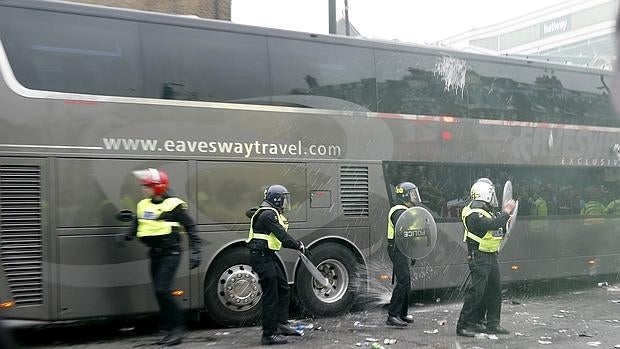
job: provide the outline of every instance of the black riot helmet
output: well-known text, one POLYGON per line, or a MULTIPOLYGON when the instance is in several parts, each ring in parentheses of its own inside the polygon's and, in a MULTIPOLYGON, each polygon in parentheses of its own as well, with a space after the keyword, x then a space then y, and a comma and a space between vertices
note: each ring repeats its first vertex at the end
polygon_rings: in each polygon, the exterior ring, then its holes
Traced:
POLYGON ((268 202, 272 206, 277 209, 281 212, 286 211, 290 211, 290 193, 287 188, 281 185, 270 185, 265 189, 264 196, 264 201, 268 202))
POLYGON ((396 196, 402 203, 406 204, 410 203, 415 205, 421 203, 420 195, 418 189, 416 185, 410 182, 402 182, 395 187, 396 196))

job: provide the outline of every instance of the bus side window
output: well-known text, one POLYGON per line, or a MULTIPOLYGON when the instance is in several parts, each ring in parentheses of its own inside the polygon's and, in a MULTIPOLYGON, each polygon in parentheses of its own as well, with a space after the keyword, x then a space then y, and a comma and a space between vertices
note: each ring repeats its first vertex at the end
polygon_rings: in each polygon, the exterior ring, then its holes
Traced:
POLYGON ((268 80, 266 39, 262 36, 157 24, 141 24, 142 28, 141 33, 143 41, 142 56, 145 74, 144 81, 144 97, 167 99, 246 103, 250 101, 261 102, 269 101, 271 96, 268 80))
POLYGON ((137 24, 128 21, 43 11, 38 11, 5 7, 0 12, 0 30, 9 61, 17 79, 21 84, 30 89, 99 95, 122 96, 140 96, 140 67, 138 57, 138 41, 137 24))

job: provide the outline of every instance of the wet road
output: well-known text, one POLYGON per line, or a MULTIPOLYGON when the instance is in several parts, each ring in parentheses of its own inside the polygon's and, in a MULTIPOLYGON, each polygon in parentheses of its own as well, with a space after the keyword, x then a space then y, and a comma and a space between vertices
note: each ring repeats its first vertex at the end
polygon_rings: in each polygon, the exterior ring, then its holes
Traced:
MULTIPOLYGON (((509 335, 500 336, 496 339, 484 338, 464 338, 455 336, 455 325, 462 303, 454 290, 436 294, 419 295, 412 301, 423 301, 412 306, 410 310, 416 318, 415 324, 404 329, 389 327, 384 324, 386 311, 379 305, 338 317, 309 320, 302 320, 313 325, 313 329, 305 331, 304 337, 290 337, 288 344, 277 348, 371 348, 374 342, 388 349, 419 347, 430 348, 583 348, 620 348, 620 284, 615 280, 607 286, 598 287, 597 282, 591 280, 560 289, 557 282, 525 286, 505 291, 502 309, 502 325, 513 332, 509 335), (392 344, 383 344, 386 339, 396 341, 392 344)), ((118 329, 129 324, 85 325, 43 329, 23 329, 15 332, 22 348, 76 348, 95 349, 159 347, 156 342, 162 335, 153 330, 154 323, 142 322, 129 329, 118 329)), ((198 325, 191 330, 183 343, 175 348, 260 348, 260 327, 221 329, 206 329, 198 325)))

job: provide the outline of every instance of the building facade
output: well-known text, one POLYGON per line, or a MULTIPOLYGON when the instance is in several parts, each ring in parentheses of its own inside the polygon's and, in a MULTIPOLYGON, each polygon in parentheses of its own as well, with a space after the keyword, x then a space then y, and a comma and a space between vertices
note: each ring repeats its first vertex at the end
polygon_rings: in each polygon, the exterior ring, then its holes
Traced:
POLYGON ((486 27, 469 31, 440 41, 439 45, 466 51, 487 54, 504 54, 528 57, 564 63, 610 69, 615 59, 615 23, 619 0, 569 0, 569 1, 500 23, 486 27))
POLYGON ((73 2, 127 8, 148 11, 160 12, 183 15, 194 15, 205 18, 224 20, 230 21, 231 17, 231 0, 70 0, 73 2))

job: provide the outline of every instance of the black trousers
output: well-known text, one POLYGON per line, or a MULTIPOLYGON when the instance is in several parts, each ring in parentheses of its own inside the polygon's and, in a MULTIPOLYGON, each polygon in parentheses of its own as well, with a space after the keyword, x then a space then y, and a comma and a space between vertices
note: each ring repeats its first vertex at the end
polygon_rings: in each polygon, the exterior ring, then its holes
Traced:
POLYGON ((278 323, 285 324, 288 320, 289 298, 289 286, 282 268, 275 253, 267 251, 250 250, 250 263, 253 269, 257 272, 263 295, 262 298, 263 303, 262 316, 262 320, 263 336, 268 336, 276 334, 278 323))
POLYGON ((464 302, 457 325, 457 329, 467 328, 475 324, 484 322, 486 317, 486 326, 489 328, 495 328, 500 325, 501 307, 501 281, 498 262, 497 261, 497 253, 488 253, 477 251, 468 252, 468 263, 471 276, 465 292, 464 302))
POLYGON ((178 251, 171 251, 164 253, 154 253, 151 250, 150 259, 150 272, 157 301, 159 305, 162 320, 167 330, 172 331, 182 328, 181 314, 174 298, 171 293, 172 289, 172 285, 176 271, 180 263, 181 253, 178 251))
POLYGON ((409 305, 409 297, 411 289, 410 264, 410 259, 400 251, 393 240, 388 240, 388 255, 393 264, 394 271, 396 282, 388 308, 388 315, 396 317, 402 317, 407 316, 409 305))

